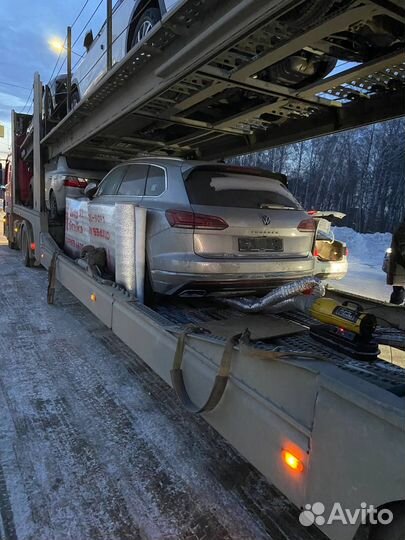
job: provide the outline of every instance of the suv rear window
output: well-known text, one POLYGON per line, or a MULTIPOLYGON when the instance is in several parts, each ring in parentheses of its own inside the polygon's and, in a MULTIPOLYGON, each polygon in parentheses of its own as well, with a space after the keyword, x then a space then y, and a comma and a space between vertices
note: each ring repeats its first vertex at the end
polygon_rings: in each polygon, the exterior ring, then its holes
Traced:
POLYGON ((149 168, 148 176, 146 186, 145 196, 157 197, 162 194, 165 190, 165 173, 162 168, 151 165, 149 168))
POLYGON ((214 170, 196 170, 190 173, 185 181, 185 185, 190 204, 199 205, 247 208, 278 208, 301 209, 299 203, 281 182, 272 178, 214 170))

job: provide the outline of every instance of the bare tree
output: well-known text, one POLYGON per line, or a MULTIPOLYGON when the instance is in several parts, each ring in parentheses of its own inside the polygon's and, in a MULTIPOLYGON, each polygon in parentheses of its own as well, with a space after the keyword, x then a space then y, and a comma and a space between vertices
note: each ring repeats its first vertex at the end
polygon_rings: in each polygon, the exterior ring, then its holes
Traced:
POLYGON ((391 121, 303 142, 233 159, 236 163, 260 167, 282 172, 288 175, 290 189, 305 208, 327 209, 338 210, 348 214, 344 224, 362 232, 392 231, 405 215, 405 119, 397 119, 391 121))

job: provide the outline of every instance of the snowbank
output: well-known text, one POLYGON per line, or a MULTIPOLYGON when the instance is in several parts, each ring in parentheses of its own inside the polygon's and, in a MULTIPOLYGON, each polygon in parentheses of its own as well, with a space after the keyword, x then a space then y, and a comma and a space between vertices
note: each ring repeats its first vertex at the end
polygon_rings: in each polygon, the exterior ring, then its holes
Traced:
POLYGON ((359 233, 348 227, 334 227, 333 230, 336 239, 346 243, 349 250, 349 261, 358 261, 371 266, 381 269, 386 249, 391 246, 392 233, 381 233, 365 234, 359 233))
POLYGON ((383 233, 365 234, 359 233, 347 227, 334 227, 333 229, 336 239, 345 242, 349 250, 349 263, 347 276, 340 281, 329 281, 331 285, 337 289, 357 294, 364 297, 373 298, 384 301, 388 301, 392 290, 392 287, 386 285, 386 276, 382 269, 383 260, 386 249, 390 247, 392 235, 389 233, 383 233))

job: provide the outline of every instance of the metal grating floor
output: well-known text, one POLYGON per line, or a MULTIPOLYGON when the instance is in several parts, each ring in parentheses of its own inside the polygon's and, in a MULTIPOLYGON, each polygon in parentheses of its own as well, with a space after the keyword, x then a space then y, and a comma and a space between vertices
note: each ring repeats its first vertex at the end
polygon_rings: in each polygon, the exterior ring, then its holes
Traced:
POLYGON ((188 0, 182 2, 154 27, 148 38, 133 49, 103 77, 91 93, 67 116, 45 136, 42 142, 53 156, 64 153, 115 162, 147 154, 216 159, 267 148, 395 117, 403 114, 403 98, 405 86, 405 66, 403 54, 403 36, 405 24, 405 11, 398 0, 386 4, 375 0, 332 0, 323 3, 316 13, 305 13, 315 3, 304 0, 265 1, 261 0, 222 0, 188 0), (334 70, 324 77, 295 84, 275 75, 282 63, 299 51, 322 56, 329 55, 338 61, 334 70), (352 48, 361 47, 366 34, 376 46, 359 56, 352 48), (379 29, 391 46, 379 46, 375 27, 379 29), (348 31, 351 39, 341 41, 348 31), (217 25, 221 30, 218 40, 217 25))
MULTIPOLYGON (((256 342, 255 346, 263 349, 272 350, 276 348, 283 350, 289 350, 318 353, 320 352, 338 367, 379 387, 394 392, 405 384, 405 369, 380 359, 372 362, 368 362, 354 359, 349 356, 317 342, 309 334, 302 334, 274 339, 272 343, 256 342)), ((223 307, 212 301, 195 299, 191 301, 179 301, 175 303, 167 302, 155 307, 155 311, 160 324, 166 321, 166 325, 179 325, 198 324, 213 320, 224 320, 228 318, 234 318, 243 314, 230 308, 223 307)), ((307 326, 315 321, 304 315, 298 314, 285 315, 289 319, 307 326)), ((221 336, 211 336, 223 341, 221 336)))

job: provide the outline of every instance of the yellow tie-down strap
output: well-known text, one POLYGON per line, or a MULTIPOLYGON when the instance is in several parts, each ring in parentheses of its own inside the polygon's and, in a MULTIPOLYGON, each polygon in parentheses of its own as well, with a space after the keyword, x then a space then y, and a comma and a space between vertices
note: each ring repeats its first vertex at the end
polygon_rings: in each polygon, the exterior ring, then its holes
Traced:
POLYGON ((212 388, 208 398, 204 405, 198 407, 191 399, 185 385, 182 368, 181 370, 184 353, 185 344, 187 335, 199 330, 192 327, 182 332, 178 338, 171 374, 172 386, 179 400, 188 411, 197 414, 212 411, 219 403, 225 391, 231 371, 231 365, 233 350, 237 344, 244 354, 254 357, 254 356, 271 360, 285 360, 293 358, 297 358, 326 361, 326 359, 319 355, 295 351, 272 351, 258 350, 250 345, 250 333, 247 329, 243 334, 239 333, 227 339, 224 348, 219 368, 212 388))

